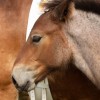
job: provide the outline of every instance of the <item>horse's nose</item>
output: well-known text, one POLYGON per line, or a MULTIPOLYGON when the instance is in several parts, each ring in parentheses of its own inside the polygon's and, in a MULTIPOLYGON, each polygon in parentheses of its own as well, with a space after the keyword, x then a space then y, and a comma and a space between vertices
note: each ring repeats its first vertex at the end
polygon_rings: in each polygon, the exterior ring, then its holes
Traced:
POLYGON ((30 69, 26 67, 22 67, 25 65, 20 65, 22 66, 19 65, 15 67, 14 68, 12 72, 12 81, 17 89, 20 91, 29 91, 30 89, 35 87, 34 78, 34 71, 32 70, 28 70, 30 69))
POLYGON ((17 89, 20 91, 27 91, 29 85, 29 81, 28 81, 23 85, 19 86, 21 85, 18 85, 18 84, 14 77, 12 75, 12 81, 17 89))
POLYGON ((12 77, 12 81, 16 88, 19 88, 19 86, 17 82, 13 76, 12 77))
POLYGON ((12 77, 12 81, 16 88, 19 89, 19 86, 17 82, 13 76, 12 77))
POLYGON ((14 84, 15 86, 17 83, 13 76, 12 77, 12 81, 14 84))

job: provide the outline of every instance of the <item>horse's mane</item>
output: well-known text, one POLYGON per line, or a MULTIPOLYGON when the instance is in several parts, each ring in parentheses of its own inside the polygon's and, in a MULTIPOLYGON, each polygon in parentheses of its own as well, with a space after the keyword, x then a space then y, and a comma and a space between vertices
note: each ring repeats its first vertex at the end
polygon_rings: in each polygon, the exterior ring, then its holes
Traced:
MULTIPOLYGON (((100 14, 100 0, 66 0, 66 2, 73 1, 75 4, 75 8, 78 9, 89 12, 91 12, 95 13, 100 14)), ((63 0, 50 0, 49 2, 45 4, 45 8, 50 10, 55 8, 57 6, 63 2, 63 0)))

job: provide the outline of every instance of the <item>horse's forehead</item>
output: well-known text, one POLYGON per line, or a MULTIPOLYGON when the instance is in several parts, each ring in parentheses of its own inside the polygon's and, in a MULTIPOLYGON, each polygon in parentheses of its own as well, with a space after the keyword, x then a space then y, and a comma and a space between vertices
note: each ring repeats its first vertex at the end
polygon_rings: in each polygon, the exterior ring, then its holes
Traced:
POLYGON ((50 15, 46 14, 41 15, 40 17, 35 24, 33 28, 33 30, 38 30, 46 33, 55 31, 60 29, 60 24, 58 23, 57 25, 50 17, 50 15))
POLYGON ((41 15, 35 24, 35 26, 38 26, 36 27, 41 26, 46 26, 52 24, 53 24, 48 14, 44 14, 42 15, 41 15))

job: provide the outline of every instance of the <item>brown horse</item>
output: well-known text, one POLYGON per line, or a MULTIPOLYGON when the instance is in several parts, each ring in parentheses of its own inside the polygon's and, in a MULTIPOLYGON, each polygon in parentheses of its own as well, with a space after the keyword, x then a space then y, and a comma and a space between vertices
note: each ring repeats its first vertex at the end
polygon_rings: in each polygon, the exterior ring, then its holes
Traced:
MULTIPOLYGON (((13 74, 13 80, 15 84, 16 84, 18 88, 23 89, 28 91, 32 90, 35 86, 34 83, 36 84, 47 76, 49 77, 54 73, 57 71, 61 70, 64 72, 63 70, 67 70, 69 68, 73 65, 83 73, 87 76, 87 78, 99 88, 100 88, 100 77, 99 73, 100 67, 99 69, 100 63, 100 33, 99 35, 100 29, 100 1, 98 0, 53 0, 45 5, 46 11, 44 14, 42 14, 35 24, 27 41, 14 64, 13 74)), ((91 100, 95 100, 96 95, 94 99, 92 98, 91 100)), ((99 93, 97 90, 93 90, 95 91, 99 93)), ((96 99, 100 99, 100 97, 99 97, 96 99)), ((70 85, 73 86, 77 86, 75 85, 70 85)), ((62 99, 66 100, 67 98, 62 99)), ((75 91, 76 93, 76 89, 75 87, 75 91)), ((59 77, 55 78, 58 79, 59 77)), ((59 76, 62 74, 58 75, 59 76)), ((68 83, 66 86, 67 87, 68 83)))
POLYGON ((14 61, 15 61, 16 57, 16 56, 21 48, 25 42, 25 38, 26 34, 25 34, 27 26, 28 15, 32 0, 0 0, 0 100, 16 100, 17 98, 17 92, 15 88, 12 83, 11 78, 11 73, 14 61))

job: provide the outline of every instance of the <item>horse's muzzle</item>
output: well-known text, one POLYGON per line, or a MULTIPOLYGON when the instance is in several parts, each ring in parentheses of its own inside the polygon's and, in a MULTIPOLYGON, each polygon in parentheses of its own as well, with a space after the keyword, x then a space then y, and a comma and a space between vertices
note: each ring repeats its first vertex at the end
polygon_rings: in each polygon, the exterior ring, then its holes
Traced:
POLYGON ((34 89, 35 85, 34 80, 34 75, 33 71, 29 70, 28 71, 25 67, 21 67, 19 68, 14 68, 13 70, 12 77, 12 81, 16 88, 20 91, 31 91, 29 90, 34 89))

